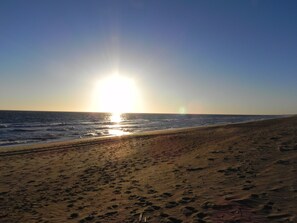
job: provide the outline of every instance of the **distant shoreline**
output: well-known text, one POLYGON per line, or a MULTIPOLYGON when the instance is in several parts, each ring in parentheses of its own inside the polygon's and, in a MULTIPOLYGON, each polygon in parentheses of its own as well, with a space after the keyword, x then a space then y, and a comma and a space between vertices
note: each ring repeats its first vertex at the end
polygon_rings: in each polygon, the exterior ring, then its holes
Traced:
POLYGON ((43 144, 49 142, 59 142, 89 138, 103 138, 110 136, 130 135, 136 133, 184 128, 189 128, 203 126, 210 126, 217 125, 269 119, 283 117, 287 116, 276 116, 258 115, 254 116, 248 115, 191 115, 169 114, 122 114, 122 115, 106 113, 78 113, 56 112, 44 112, 0 111, 1 120, 0 127, 0 150, 4 147, 11 147, 25 145, 43 144))
POLYGON ((203 126, 192 127, 176 128, 157 130, 134 133, 129 134, 120 136, 107 136, 77 139, 64 140, 58 141, 53 141, 36 143, 4 146, 0 146, 0 156, 13 155, 29 153, 46 151, 54 149, 68 148, 74 146, 95 145, 116 140, 120 140, 128 138, 134 138, 150 136, 177 134, 183 132, 187 132, 194 131, 207 128, 222 127, 232 125, 230 126, 248 123, 260 122, 274 120, 293 117, 297 115, 293 115, 291 116, 287 116, 281 117, 262 120, 250 121, 246 121, 234 123, 226 124, 218 124, 203 126))

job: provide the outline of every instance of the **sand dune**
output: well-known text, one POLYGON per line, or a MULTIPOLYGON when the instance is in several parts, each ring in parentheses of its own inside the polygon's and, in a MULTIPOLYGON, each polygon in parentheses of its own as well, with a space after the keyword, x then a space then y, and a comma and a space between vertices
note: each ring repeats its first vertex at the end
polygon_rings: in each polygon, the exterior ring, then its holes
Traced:
POLYGON ((83 141, 37 146, 27 148, 7 149, 0 150, 0 222, 170 222, 268 222, 297 222, 297 116, 280 119, 230 125, 164 132, 134 136, 126 136, 112 139, 83 141))

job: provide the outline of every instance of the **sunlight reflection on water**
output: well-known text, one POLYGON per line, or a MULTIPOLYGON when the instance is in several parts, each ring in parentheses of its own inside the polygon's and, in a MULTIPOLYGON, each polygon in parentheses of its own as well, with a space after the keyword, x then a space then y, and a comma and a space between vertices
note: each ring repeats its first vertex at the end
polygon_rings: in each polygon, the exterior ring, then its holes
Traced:
POLYGON ((110 121, 112 122, 119 123, 123 121, 122 114, 123 113, 111 113, 110 117, 110 121))
POLYGON ((129 134, 129 132, 127 132, 123 131, 121 127, 121 123, 123 120, 123 114, 121 113, 111 113, 110 117, 109 118, 112 123, 113 121, 113 125, 111 125, 109 130, 108 131, 110 135, 116 136, 120 136, 129 134))

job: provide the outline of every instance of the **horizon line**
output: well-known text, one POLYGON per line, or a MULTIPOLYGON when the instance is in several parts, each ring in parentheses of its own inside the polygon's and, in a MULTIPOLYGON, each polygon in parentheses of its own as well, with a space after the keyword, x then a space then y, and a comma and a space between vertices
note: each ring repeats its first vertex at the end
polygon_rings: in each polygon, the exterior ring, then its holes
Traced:
MULTIPOLYGON (((234 113, 219 113, 213 114, 215 113, 175 113, 171 112, 167 113, 165 112, 124 112, 120 114, 154 114, 173 115, 230 115, 237 116, 235 115, 254 116, 292 116, 297 115, 297 114, 254 114, 234 113)), ((11 111, 18 112, 44 112, 69 113, 102 113, 102 114, 106 113, 110 113, 111 114, 115 112, 109 112, 83 111, 69 111, 45 110, 23 110, 11 109, 5 110, 7 109, 0 109, 0 113, 2 111, 7 111, 7 112, 11 111)))

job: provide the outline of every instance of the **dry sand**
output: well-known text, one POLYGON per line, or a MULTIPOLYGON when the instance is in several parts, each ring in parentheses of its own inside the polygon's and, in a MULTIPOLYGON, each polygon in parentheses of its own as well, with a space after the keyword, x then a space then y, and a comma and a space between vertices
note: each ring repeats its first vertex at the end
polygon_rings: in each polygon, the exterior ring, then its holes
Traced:
POLYGON ((105 140, 94 140, 56 144, 41 148, 20 148, 12 150, 0 150, 0 222, 132 222, 146 222, 233 222, 297 222, 297 116, 281 119, 239 124, 146 134, 135 136, 127 136, 105 140))

